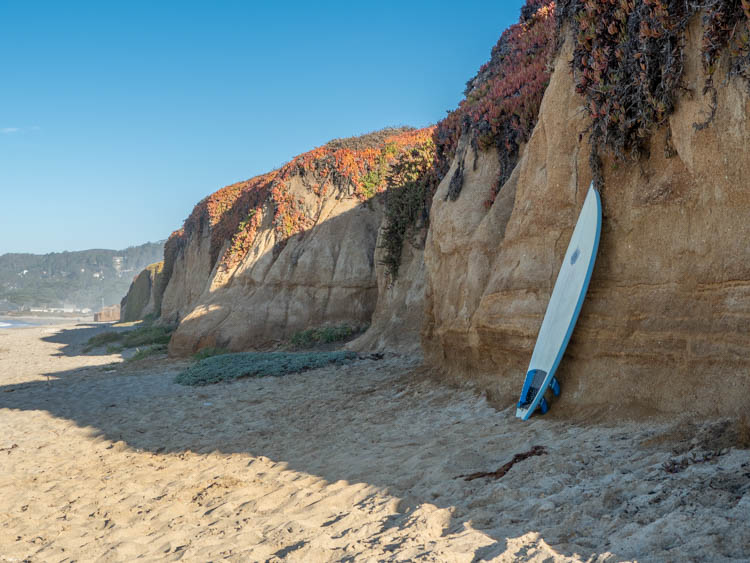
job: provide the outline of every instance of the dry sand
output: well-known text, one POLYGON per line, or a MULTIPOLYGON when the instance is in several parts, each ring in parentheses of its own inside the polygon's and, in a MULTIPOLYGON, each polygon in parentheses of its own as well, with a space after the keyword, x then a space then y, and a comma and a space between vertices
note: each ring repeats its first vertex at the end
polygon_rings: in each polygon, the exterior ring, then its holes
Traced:
POLYGON ((116 355, 80 355, 81 344, 98 328, 58 327, 0 330, 0 561, 129 561, 133 559, 207 561, 569 561, 576 560, 750 561, 750 451, 733 449, 705 462, 705 453, 726 444, 727 428, 720 421, 687 427, 664 422, 581 425, 542 416, 522 424, 510 410, 496 411, 472 390, 441 384, 415 369, 416 361, 393 356, 279 378, 251 379, 199 388, 179 387, 172 379, 182 365, 165 359, 123 364, 116 355), (456 476, 496 469, 537 444, 548 453, 519 461, 501 478, 466 481, 456 476), (662 464, 691 456, 695 459, 670 474, 662 464))

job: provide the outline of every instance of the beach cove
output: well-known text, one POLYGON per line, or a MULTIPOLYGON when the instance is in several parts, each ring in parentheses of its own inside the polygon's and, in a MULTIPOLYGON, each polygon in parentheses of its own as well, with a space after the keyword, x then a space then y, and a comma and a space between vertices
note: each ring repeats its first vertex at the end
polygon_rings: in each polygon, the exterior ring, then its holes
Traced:
POLYGON ((393 355, 276 378, 249 379, 198 388, 176 385, 173 377, 190 362, 159 358, 124 363, 119 355, 82 355, 81 347, 101 327, 65 325, 0 331, 0 561, 100 560, 117 561, 133 559, 263 561, 411 560, 418 561, 503 561, 746 560, 750 534, 750 451, 732 448, 732 426, 718 419, 698 426, 666 420, 641 423, 629 421, 580 425, 549 416, 520 424, 510 409, 496 410, 474 389, 443 384, 419 367, 419 358, 393 355), (482 477, 467 481, 460 476, 496 470, 537 445, 545 452, 517 461, 501 478, 482 477))

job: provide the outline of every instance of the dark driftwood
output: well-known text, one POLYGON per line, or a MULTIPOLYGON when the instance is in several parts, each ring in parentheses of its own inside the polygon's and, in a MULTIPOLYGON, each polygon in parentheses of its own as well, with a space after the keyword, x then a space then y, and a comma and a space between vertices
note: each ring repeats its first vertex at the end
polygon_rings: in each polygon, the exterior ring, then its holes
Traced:
POLYGON ((485 477, 497 479, 502 477, 518 462, 533 456, 543 455, 547 453, 546 449, 542 446, 533 446, 529 451, 517 454, 508 462, 495 471, 493 472, 478 472, 467 475, 459 475, 458 478, 464 478, 465 481, 470 481, 476 479, 485 477))

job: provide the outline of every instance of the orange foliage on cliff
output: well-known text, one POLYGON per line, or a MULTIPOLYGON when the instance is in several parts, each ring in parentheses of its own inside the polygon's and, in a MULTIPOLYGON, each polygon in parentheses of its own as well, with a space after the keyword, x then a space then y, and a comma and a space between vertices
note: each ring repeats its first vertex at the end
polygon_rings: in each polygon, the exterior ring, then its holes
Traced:
MULTIPOLYGON (((496 146, 500 162, 500 177, 490 193, 487 204, 491 205, 499 189, 510 175, 519 157, 520 146, 528 140, 536 123, 540 105, 550 77, 549 63, 556 47, 555 35, 556 21, 554 15, 556 3, 551 0, 527 0, 521 11, 521 21, 505 30, 492 51, 490 61, 481 67, 476 76, 467 83, 465 98, 454 111, 438 124, 435 135, 436 153, 436 171, 439 179, 446 174, 457 149, 459 138, 465 134, 470 135, 474 148, 496 146)), ((452 200, 459 196, 460 190, 450 192, 452 200)))
POLYGON ((246 256, 254 241, 264 213, 272 213, 274 229, 278 242, 314 226, 314 218, 307 215, 301 201, 297 200, 289 188, 292 177, 303 176, 316 197, 322 197, 334 186, 352 196, 364 201, 385 190, 388 171, 399 155, 406 151, 432 142, 434 127, 415 130, 395 130, 393 134, 380 137, 371 145, 341 140, 314 149, 298 156, 277 170, 223 188, 205 198, 197 204, 181 230, 174 232, 166 245, 170 255, 165 258, 170 271, 177 254, 191 237, 206 233, 210 236, 212 265, 219 259, 225 244, 229 243, 228 250, 222 255, 222 266, 233 266, 246 256), (347 144, 361 147, 348 148, 347 144))

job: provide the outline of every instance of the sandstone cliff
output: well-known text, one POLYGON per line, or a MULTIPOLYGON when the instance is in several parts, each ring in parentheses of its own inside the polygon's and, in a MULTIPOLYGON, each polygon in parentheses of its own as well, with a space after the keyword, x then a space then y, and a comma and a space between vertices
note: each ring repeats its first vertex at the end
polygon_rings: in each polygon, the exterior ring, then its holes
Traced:
MULTIPOLYGON (((715 117, 709 126, 698 130, 693 124, 705 122, 711 95, 701 96, 706 77, 701 66, 701 23, 696 16, 686 34, 684 81, 688 93, 678 98, 675 110, 651 138, 649 153, 636 162, 604 158, 602 195, 604 215, 599 255, 586 301, 558 375, 565 390, 554 413, 617 407, 636 413, 642 409, 671 412, 689 411, 704 414, 735 414, 744 409, 750 387, 750 254, 748 217, 750 200, 744 181, 750 166, 747 86, 737 77, 718 89, 715 117)), ((516 399, 556 275, 592 175, 587 135, 591 122, 571 75, 572 40, 570 36, 557 57, 535 129, 517 165, 488 212, 483 208, 483 195, 498 175, 498 159, 493 150, 476 152, 465 138, 434 199, 425 253, 427 297, 423 338, 427 361, 452 375, 480 380, 503 405, 516 399), (461 166, 464 172, 463 188, 455 203, 446 199, 451 180, 461 166)))
POLYGON ((409 238, 404 245, 400 260, 399 276, 394 279, 388 275, 387 268, 383 265, 382 248, 383 224, 381 224, 375 255, 377 290, 377 299, 368 330, 349 345, 351 349, 362 352, 381 352, 385 351, 421 355, 421 332, 424 321, 424 288, 425 278, 424 255, 424 241, 427 229, 420 229, 409 238))
POLYGON ((221 346, 236 350, 268 346, 301 330, 328 324, 366 325, 370 322, 378 297, 375 250, 383 212, 382 194, 390 180, 390 168, 417 148, 431 144, 431 130, 394 130, 362 138, 337 141, 298 157, 277 171, 221 190, 198 205, 183 229, 167 243, 169 279, 162 303, 162 320, 180 322, 170 345, 170 354, 185 355, 207 346, 221 346))
MULTIPOLYGON (((320 222, 308 232, 290 238, 282 250, 275 255, 276 240, 270 224, 270 210, 266 209, 258 238, 248 256, 235 266, 225 270, 217 268, 204 280, 204 291, 190 300, 182 310, 187 312, 182 318, 170 344, 171 354, 184 355, 207 346, 224 346, 236 350, 266 346, 289 336, 296 331, 326 324, 349 324, 358 326, 369 322, 377 297, 377 289, 375 285, 373 252, 381 211, 376 203, 367 204, 350 197, 337 198, 333 191, 330 197, 321 199, 315 213, 320 222)), ((189 286, 191 278, 178 268, 172 278, 177 286, 189 286)), ((303 182, 295 182, 292 192, 296 197, 308 191, 303 182)), ((205 259, 198 251, 193 255, 205 259)), ((188 242, 187 253, 193 249, 188 242)))
POLYGON ((161 310, 162 295, 164 290, 163 261, 148 266, 135 277, 127 293, 120 303, 120 322, 129 322, 141 320, 148 316, 158 317, 161 310))
MULTIPOLYGON (((174 324, 187 315, 202 294, 213 269, 210 251, 210 237, 209 228, 205 225, 201 225, 193 235, 181 242, 181 248, 178 254, 170 261, 165 275, 167 280, 163 293, 161 308, 161 319, 167 323, 174 324)), ((166 256, 167 250, 165 246, 165 264, 169 260, 166 256)))
MULTIPOLYGON (((400 258, 399 276, 394 279, 384 267, 378 270, 379 299, 370 330, 350 346, 358 350, 391 350, 421 354, 420 338, 424 322, 430 322, 429 309, 425 318, 425 263, 433 259, 435 249, 425 248, 425 238, 437 231, 445 245, 455 245, 456 261, 444 264, 440 272, 433 272, 432 282, 439 290, 462 285, 467 275, 464 270, 468 254, 477 251, 470 243, 469 234, 486 215, 488 206, 497 199, 490 215, 505 223, 513 204, 513 188, 506 188, 498 195, 497 190, 502 181, 512 173, 521 150, 533 129, 549 75, 547 64, 555 49, 555 23, 553 5, 549 0, 529 0, 521 12, 520 22, 506 30, 492 50, 491 58, 467 84, 465 98, 458 107, 437 125, 435 132, 435 155, 432 184, 428 186, 428 201, 426 217, 414 216, 400 258), (442 176, 443 180, 436 194, 437 180, 442 176)), ((450 296, 446 307, 467 307, 459 302, 464 294, 450 296)), ((389 224, 387 219, 381 227, 381 233, 387 232, 389 224)))

